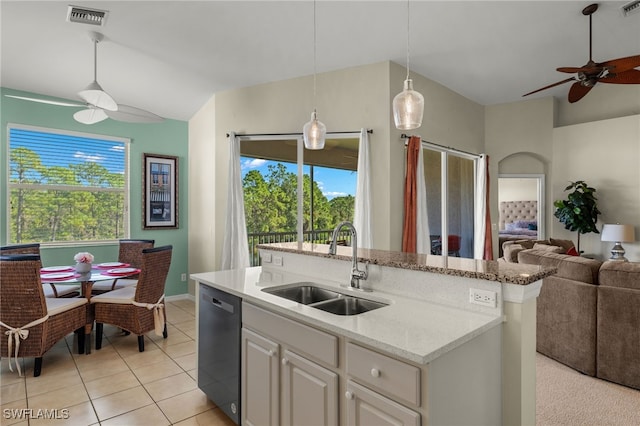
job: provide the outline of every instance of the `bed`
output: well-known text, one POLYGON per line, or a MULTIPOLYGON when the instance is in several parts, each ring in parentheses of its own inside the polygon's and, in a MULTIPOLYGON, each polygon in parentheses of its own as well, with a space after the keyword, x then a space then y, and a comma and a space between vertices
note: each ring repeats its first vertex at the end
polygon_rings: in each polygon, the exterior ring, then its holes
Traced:
POLYGON ((530 201, 501 201, 499 213, 499 257, 502 257, 502 246, 505 241, 519 240, 524 239, 538 239, 538 216, 537 201, 534 200, 530 201))

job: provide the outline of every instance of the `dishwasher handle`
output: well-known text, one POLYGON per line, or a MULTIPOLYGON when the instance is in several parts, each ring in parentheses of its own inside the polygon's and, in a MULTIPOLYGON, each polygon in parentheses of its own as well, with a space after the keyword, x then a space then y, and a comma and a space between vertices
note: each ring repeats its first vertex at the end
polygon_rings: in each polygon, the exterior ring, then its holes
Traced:
POLYGON ((233 305, 214 297, 202 294, 202 299, 205 300, 215 307, 226 311, 232 314, 233 314, 235 310, 233 305))

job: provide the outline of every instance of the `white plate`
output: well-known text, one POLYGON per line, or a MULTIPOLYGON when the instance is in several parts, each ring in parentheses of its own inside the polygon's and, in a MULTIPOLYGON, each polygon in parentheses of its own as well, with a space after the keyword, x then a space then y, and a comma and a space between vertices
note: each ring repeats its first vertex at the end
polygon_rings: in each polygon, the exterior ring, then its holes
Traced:
POLYGON ((60 272, 58 273, 54 273, 42 274, 41 277, 43 279, 62 279, 71 278, 74 276, 74 272, 60 272))
POLYGON ((119 275, 121 274, 125 274, 137 271, 137 269, 135 268, 118 268, 114 269, 111 269, 106 272, 110 274, 115 274, 119 275))
POLYGON ((105 262, 107 263, 102 263, 98 265, 98 267, 105 268, 112 268, 121 266, 125 265, 125 263, 119 262, 105 262))
POLYGON ((65 272, 72 271, 73 269, 72 267, 68 266, 53 266, 49 267, 45 267, 41 268, 41 273, 46 273, 65 272))

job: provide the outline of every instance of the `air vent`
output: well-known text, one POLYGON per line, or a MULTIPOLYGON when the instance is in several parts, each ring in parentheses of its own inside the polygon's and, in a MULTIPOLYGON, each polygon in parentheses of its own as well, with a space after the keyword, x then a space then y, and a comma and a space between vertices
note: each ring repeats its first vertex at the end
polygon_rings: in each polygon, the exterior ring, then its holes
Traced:
POLYGON ((622 6, 621 9, 623 16, 628 16, 632 14, 640 12, 640 0, 634 0, 622 6))
POLYGON ((67 17, 67 21, 70 22, 86 24, 100 26, 104 26, 108 15, 108 11, 101 10, 75 6, 70 5, 68 8, 67 17))

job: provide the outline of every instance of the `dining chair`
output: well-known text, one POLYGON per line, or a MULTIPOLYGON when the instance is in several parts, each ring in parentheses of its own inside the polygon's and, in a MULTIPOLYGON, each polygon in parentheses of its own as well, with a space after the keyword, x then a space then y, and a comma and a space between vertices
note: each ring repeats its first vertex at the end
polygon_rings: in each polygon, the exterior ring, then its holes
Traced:
POLYGON ((135 287, 129 286, 98 295, 91 298, 91 303, 95 308, 96 337, 95 350, 101 349, 104 323, 110 324, 137 335, 139 352, 144 352, 144 334, 155 329, 156 334, 167 338, 167 328, 163 302, 166 278, 170 267, 172 252, 172 245, 142 250, 142 262, 138 283, 135 287))
MULTIPOLYGON (((119 250, 118 261, 124 263, 128 264, 132 267, 137 268, 141 268, 142 262, 142 250, 154 247, 155 240, 151 239, 121 239, 119 242, 119 250)), ((125 278, 116 278, 112 280, 98 282, 93 285, 92 294, 101 294, 105 292, 136 285, 138 280, 138 275, 125 278)))
MULTIPOLYGON (((50 297, 54 298, 59 297, 63 297, 67 298, 72 297, 76 297, 80 295, 81 289, 79 285, 57 285, 50 283, 44 283, 43 286, 45 297, 50 297)), ((40 243, 31 243, 27 244, 11 245, 0 247, 0 255, 28 254, 32 254, 40 256, 40 243)))
POLYGON ((0 353, 9 358, 9 367, 13 372, 12 361, 15 361, 19 375, 23 376, 18 358, 35 357, 34 377, 41 375, 43 355, 60 340, 70 333, 76 332, 79 354, 84 352, 84 327, 86 323, 87 298, 45 298, 40 278, 41 259, 39 255, 29 254, 0 255, 0 274, 2 281, 0 288, 0 331, 2 335, 0 353), (8 339, 3 338, 6 334, 8 339))

